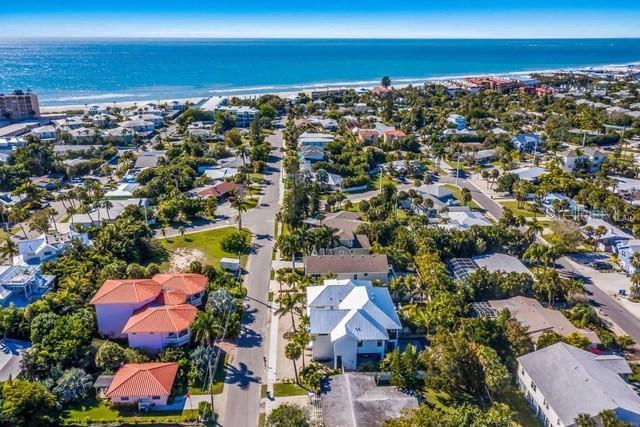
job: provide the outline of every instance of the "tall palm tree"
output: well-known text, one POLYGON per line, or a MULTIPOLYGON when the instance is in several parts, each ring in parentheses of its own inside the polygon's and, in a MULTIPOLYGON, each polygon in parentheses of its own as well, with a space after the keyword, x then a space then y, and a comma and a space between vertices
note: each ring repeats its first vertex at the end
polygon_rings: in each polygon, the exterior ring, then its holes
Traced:
POLYGON ((4 240, 4 245, 0 249, 0 254, 2 258, 10 261, 19 253, 17 244, 12 240, 10 236, 7 235, 4 240))
POLYGON ((297 240, 295 236, 291 233, 280 235, 276 244, 277 248, 284 254, 290 254, 292 263, 292 268, 295 272, 295 252, 297 248, 297 240))
POLYGON ((279 296, 277 300, 280 306, 276 312, 280 317, 289 313, 291 317, 292 326, 294 330, 296 329, 295 314, 300 311, 299 305, 303 303, 305 297, 303 293, 297 292, 288 292, 279 296))
POLYGON ((300 358, 302 354, 302 350, 297 342, 291 341, 286 344, 285 350, 285 357, 292 361, 294 369, 295 377, 296 384, 299 384, 298 372, 296 362, 296 360, 300 358))
POLYGON ((231 203, 231 207, 235 209, 238 213, 238 229, 241 230, 242 228, 242 212, 247 212, 248 208, 243 198, 239 196, 237 196, 231 203))
POLYGON ((200 342, 202 344, 208 344, 210 345, 218 334, 222 333, 223 328, 218 318, 210 311, 200 311, 190 328, 195 340, 200 342))
POLYGON ((25 238, 29 238, 28 237, 23 225, 23 222, 27 220, 30 215, 25 207, 13 206, 9 212, 8 219, 10 222, 18 224, 25 238))

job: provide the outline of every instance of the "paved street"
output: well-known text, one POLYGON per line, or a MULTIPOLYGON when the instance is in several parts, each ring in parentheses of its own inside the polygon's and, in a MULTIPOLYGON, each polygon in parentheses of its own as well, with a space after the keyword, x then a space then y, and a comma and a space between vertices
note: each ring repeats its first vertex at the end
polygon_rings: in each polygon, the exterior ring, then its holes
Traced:
POLYGON ((600 311, 602 315, 609 318, 637 343, 640 343, 640 321, 603 290, 594 283, 596 283, 592 278, 584 273, 589 273, 584 269, 580 268, 566 257, 561 257, 556 263, 561 267, 560 271, 569 274, 576 274, 582 278, 585 285, 585 290, 589 293, 589 298, 600 311))
POLYGON ((265 172, 265 179, 269 181, 264 190, 264 194, 258 206, 243 215, 243 225, 252 231, 255 252, 249 256, 245 281, 248 292, 246 303, 247 307, 243 321, 243 330, 237 342, 237 350, 234 358, 228 368, 224 391, 226 404, 220 424, 226 427, 256 427, 260 408, 260 387, 263 382, 267 384, 263 358, 267 356, 270 317, 268 296, 275 216, 279 208, 279 187, 281 160, 279 148, 282 144, 282 131, 278 130, 267 139, 274 147, 265 172))

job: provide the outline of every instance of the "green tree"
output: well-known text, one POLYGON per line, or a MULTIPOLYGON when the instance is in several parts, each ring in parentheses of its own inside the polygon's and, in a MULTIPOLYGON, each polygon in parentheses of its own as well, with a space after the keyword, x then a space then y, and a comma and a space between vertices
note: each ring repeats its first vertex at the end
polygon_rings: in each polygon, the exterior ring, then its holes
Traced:
POLYGON ((267 418, 266 423, 266 427, 309 427, 309 417, 307 411, 301 407, 297 405, 286 403, 284 403, 273 409, 267 418))
POLYGON ((24 380, 15 380, 2 383, 1 396, 2 396, 1 409, 2 416, 11 426, 20 427, 47 427, 58 424, 59 417, 56 398, 45 386, 40 383, 24 380))
POLYGON ((127 361, 127 356, 124 348, 112 341, 105 341, 98 349, 95 359, 96 368, 97 367, 102 370, 104 374, 112 374, 127 361))
POLYGON ((241 231, 236 231, 224 237, 221 242, 221 246, 224 251, 232 253, 239 255, 246 253, 249 247, 249 239, 247 234, 241 231))
POLYGON ((297 367, 296 360, 303 356, 303 350, 298 343, 293 341, 289 341, 285 347, 285 357, 292 361, 294 369, 296 384, 299 384, 299 380, 297 367))

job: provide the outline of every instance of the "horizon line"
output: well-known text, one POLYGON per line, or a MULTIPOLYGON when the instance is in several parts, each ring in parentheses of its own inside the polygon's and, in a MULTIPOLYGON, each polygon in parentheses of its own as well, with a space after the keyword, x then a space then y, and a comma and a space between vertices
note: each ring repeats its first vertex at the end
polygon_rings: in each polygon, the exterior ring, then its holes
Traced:
POLYGON ((364 37, 342 36, 247 36, 205 36, 183 35, 145 36, 110 36, 106 35, 102 36, 98 35, 38 36, 0 36, 0 40, 72 40, 76 39, 87 40, 165 40, 172 39, 195 40, 591 40, 640 39, 640 35, 630 36, 601 36, 597 37, 553 36, 522 37, 518 36, 504 37, 422 37, 400 36, 396 37, 382 36, 368 36, 364 37))

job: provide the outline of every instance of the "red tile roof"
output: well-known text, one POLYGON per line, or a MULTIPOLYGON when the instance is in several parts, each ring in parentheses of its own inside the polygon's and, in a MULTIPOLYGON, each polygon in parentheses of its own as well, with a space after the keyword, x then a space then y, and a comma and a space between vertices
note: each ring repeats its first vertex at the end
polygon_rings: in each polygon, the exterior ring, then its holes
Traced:
POLYGON ((154 301, 153 304, 158 306, 163 305, 178 305, 186 303, 188 299, 188 295, 181 291, 168 289, 164 289, 160 294, 154 301))
POLYGON ((89 304, 130 304, 143 302, 154 298, 158 296, 162 288, 159 283, 150 279, 135 279, 131 280, 107 280, 96 293, 89 304))
POLYGON ((184 330, 190 327, 197 315, 197 309, 189 304, 182 304, 180 305, 154 306, 144 308, 136 312, 127 322, 122 332, 126 334, 133 333, 176 333, 184 330))
POLYGON ((233 192, 241 193, 243 189, 241 185, 231 182, 224 181, 201 190, 197 192, 197 195, 201 197, 221 197, 233 192))
POLYGON ((406 136, 405 132, 404 132, 401 130, 388 130, 383 133, 386 135, 399 137, 403 137, 406 136))
POLYGON ((190 273, 185 273, 183 274, 157 274, 153 276, 152 280, 162 285, 163 289, 182 291, 188 295, 195 295, 206 290, 208 280, 206 276, 200 274, 190 273))
POLYGON ((154 363, 126 364, 117 371, 105 395, 110 398, 125 396, 129 397, 142 396, 163 396, 170 395, 171 391, 178 369, 178 364, 174 362, 167 362, 165 363, 154 363))

